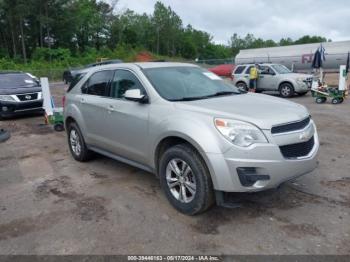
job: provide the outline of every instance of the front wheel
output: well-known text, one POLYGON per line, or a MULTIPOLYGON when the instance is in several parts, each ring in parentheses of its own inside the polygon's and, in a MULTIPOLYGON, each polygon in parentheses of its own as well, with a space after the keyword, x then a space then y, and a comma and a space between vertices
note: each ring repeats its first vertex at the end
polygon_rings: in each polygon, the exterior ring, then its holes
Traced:
POLYGON ((281 85, 279 89, 279 92, 281 96, 281 97, 286 98, 292 97, 294 94, 294 90, 293 86, 289 83, 285 83, 281 84, 281 85))
POLYGON ((161 186, 168 200, 176 209, 185 214, 190 215, 194 215, 202 212, 208 209, 214 202, 214 193, 211 178, 208 170, 205 164, 197 152, 189 146, 185 144, 181 144, 170 148, 162 155, 159 165, 160 179, 161 186))
POLYGON ((236 87, 240 90, 246 92, 248 92, 248 87, 245 83, 241 82, 240 82, 236 84, 236 87))

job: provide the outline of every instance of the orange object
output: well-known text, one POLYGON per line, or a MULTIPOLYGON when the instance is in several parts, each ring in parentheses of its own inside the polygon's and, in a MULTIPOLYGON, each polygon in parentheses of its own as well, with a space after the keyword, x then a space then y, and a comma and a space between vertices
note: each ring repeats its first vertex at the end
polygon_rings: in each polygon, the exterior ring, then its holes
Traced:
POLYGON ((136 57, 136 61, 139 62, 148 62, 154 60, 154 57, 152 56, 153 55, 147 52, 141 52, 137 54, 136 57))
POLYGON ((221 127, 225 127, 226 125, 227 124, 223 121, 219 119, 216 119, 215 122, 216 126, 221 127))

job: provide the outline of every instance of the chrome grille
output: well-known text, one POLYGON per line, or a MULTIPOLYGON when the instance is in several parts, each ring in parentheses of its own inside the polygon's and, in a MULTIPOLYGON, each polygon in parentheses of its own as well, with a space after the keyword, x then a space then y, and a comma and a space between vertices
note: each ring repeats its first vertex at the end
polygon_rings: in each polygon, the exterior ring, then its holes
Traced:
POLYGON ((303 120, 296 122, 276 126, 272 127, 271 132, 272 134, 276 134, 290 132, 304 129, 310 122, 311 119, 310 116, 309 117, 303 120))
POLYGON ((22 101, 30 101, 38 99, 38 93, 32 93, 28 94, 24 94, 16 95, 19 100, 22 101))

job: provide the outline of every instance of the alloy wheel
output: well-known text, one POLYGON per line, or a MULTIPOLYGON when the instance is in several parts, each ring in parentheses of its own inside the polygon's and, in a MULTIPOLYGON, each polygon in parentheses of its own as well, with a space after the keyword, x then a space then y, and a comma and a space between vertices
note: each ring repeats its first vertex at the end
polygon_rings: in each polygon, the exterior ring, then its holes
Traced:
POLYGON ((282 86, 281 91, 281 93, 283 97, 287 97, 291 95, 291 88, 288 86, 282 86))
POLYGON ((196 192, 196 180, 192 170, 190 166, 184 161, 180 159, 173 159, 168 162, 166 169, 166 178, 167 184, 171 193, 174 198, 183 203, 190 203, 194 199, 196 192))
POLYGON ((76 130, 74 129, 73 128, 70 132, 70 145, 73 152, 78 156, 81 154, 81 145, 79 136, 76 130))

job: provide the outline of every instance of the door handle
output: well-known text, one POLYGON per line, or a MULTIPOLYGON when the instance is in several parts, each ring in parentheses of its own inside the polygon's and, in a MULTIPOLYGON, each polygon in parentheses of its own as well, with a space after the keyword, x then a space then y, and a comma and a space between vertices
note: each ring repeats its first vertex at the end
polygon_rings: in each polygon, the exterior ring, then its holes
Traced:
POLYGON ((114 106, 113 105, 109 105, 107 110, 109 114, 110 113, 117 111, 116 110, 114 106))

